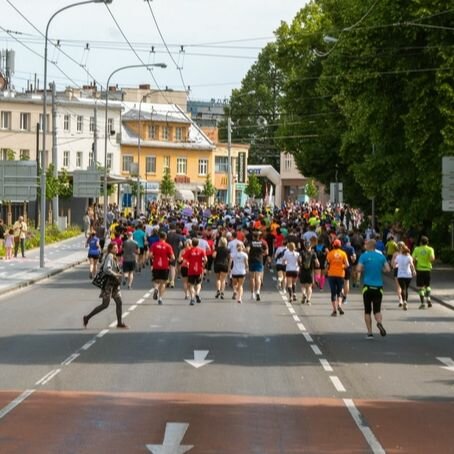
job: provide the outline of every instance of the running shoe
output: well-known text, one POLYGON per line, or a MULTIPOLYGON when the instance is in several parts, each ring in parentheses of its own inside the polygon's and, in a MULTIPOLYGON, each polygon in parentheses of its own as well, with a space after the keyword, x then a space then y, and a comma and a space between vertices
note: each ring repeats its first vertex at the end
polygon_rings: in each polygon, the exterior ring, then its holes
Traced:
POLYGON ((224 297, 224 293, 222 291, 220 294, 220 297, 223 301, 224 297))
POLYGON ((233 292, 232 297, 232 299, 236 299, 236 294, 237 293, 233 292))
POLYGON ((128 326, 124 323, 118 323, 117 326, 117 328, 126 329, 128 329, 128 326))
POLYGON ((303 295, 301 300, 301 304, 305 304, 307 300, 307 299, 306 295, 303 295))
POLYGON ((374 338, 374 337, 372 333, 368 333, 366 336, 366 339, 371 340, 375 339, 374 338))
POLYGON ((342 308, 340 307, 339 306, 338 311, 340 315, 344 315, 344 312, 342 308))
POLYGON ((195 304, 193 299, 191 299, 189 304, 192 306, 195 304))
POLYGON ((258 292, 256 295, 256 301, 261 301, 260 295, 258 292))
POLYGON ((403 310, 406 311, 407 311, 407 303, 405 303, 407 302, 403 303, 403 310))
POLYGON ((427 303, 428 308, 431 308, 432 306, 432 304, 430 300, 428 300, 427 303))
POLYGON ((297 299, 296 294, 293 294, 292 299, 292 301, 295 301, 296 303, 297 299))
POLYGON ((157 300, 158 298, 158 290, 156 287, 153 292, 153 300, 157 300))
POLYGON ((163 304, 163 302, 161 298, 158 299, 158 304, 161 305, 163 304))
POLYGON ((404 304, 400 301, 399 300, 398 307, 402 307, 403 305, 404 304))
POLYGON ((197 303, 201 303, 201 299, 199 295, 196 295, 196 301, 197 303))
POLYGON ((215 297, 217 300, 220 296, 220 291, 218 290, 215 295, 215 297))
POLYGON ((89 318, 88 320, 88 316, 83 316, 83 324, 84 328, 86 328, 88 324, 89 318))
POLYGON ((333 311, 331 314, 332 317, 336 317, 337 315, 337 311, 333 311))
POLYGON ((425 309, 426 307, 424 303, 421 303, 419 307, 419 309, 425 309))
POLYGON ((387 335, 386 331, 383 326, 382 323, 378 322, 377 325, 378 330, 379 328, 380 334, 383 337, 387 335))
POLYGON ((242 304, 242 301, 241 300, 237 300, 238 305, 239 304, 242 304))

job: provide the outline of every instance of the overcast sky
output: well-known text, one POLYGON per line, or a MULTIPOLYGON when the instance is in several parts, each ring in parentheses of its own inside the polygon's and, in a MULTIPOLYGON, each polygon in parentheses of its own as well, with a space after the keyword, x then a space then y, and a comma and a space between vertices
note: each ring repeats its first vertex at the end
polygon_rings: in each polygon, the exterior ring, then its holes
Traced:
MULTIPOLYGON (((290 22, 306 0, 154 0, 149 3, 175 61, 171 59, 162 43, 147 2, 143 0, 114 0, 109 9, 142 60, 146 63, 164 62, 168 65, 167 69, 155 69, 153 73, 160 88, 183 89, 183 84, 177 66, 181 67, 182 78, 186 86, 191 86, 191 99, 228 98, 232 89, 240 86, 241 81, 264 45, 273 38, 273 32, 282 21, 290 22)), ((55 18, 50 27, 49 38, 61 40, 63 50, 77 62, 73 62, 49 44, 49 60, 55 61, 70 78, 79 85, 85 84, 91 79, 80 65, 85 65, 87 70, 104 86, 111 71, 123 65, 140 64, 139 60, 129 48, 105 5, 101 4, 89 4, 64 11, 55 18), (89 50, 84 50, 88 43, 89 50)), ((56 10, 74 2, 70 0, 0 0, 0 27, 24 33, 13 35, 39 54, 44 55, 44 38, 13 9, 10 3, 20 10, 29 21, 43 32, 50 17, 56 10)), ((28 78, 33 81, 35 72, 43 83, 43 59, 26 49, 0 28, 0 48, 7 48, 16 50, 16 71, 13 82, 19 91, 26 86, 28 78)), ((111 82, 129 86, 145 83, 157 86, 145 69, 133 69, 119 72, 111 82)), ((59 89, 72 84, 54 65, 49 64, 49 80, 55 80, 59 89)))

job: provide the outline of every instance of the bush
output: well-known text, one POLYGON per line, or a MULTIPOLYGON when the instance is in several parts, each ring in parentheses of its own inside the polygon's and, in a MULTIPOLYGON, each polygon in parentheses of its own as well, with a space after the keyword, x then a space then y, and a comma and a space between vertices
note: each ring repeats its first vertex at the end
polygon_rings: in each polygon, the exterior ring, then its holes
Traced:
POLYGON ((440 250, 439 257, 438 257, 443 263, 448 264, 454 265, 454 250, 453 250, 449 247, 445 247, 440 250))

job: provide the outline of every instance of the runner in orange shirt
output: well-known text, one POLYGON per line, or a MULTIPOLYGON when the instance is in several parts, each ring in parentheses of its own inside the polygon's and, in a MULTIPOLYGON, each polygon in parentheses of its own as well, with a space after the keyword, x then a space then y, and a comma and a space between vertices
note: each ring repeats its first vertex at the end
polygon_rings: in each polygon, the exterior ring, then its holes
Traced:
POLYGON ((331 291, 331 301, 333 309, 331 316, 336 316, 338 311, 340 315, 344 314, 342 307, 342 291, 344 284, 345 270, 349 265, 347 255, 341 248, 341 242, 338 238, 333 241, 333 248, 327 255, 326 259, 328 280, 331 291))

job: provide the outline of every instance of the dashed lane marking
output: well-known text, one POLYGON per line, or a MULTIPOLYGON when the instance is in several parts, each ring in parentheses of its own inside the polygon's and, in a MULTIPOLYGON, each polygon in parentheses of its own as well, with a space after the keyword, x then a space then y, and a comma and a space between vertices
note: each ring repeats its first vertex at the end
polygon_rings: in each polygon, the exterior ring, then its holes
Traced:
POLYGON ((338 392, 346 392, 346 390, 339 378, 336 376, 330 376, 329 378, 338 392))
POLYGON ((93 345, 97 342, 95 341, 97 340, 93 339, 89 341, 81 347, 81 349, 86 351, 87 350, 93 345))
POLYGON ((96 335, 97 338, 101 338, 105 336, 109 331, 109 329, 105 329, 101 331, 96 335))
POLYGON ((1 419, 14 409, 16 407, 19 405, 25 400, 32 394, 37 390, 34 389, 30 389, 26 390, 19 396, 11 402, 0 411, 0 419, 1 419))
POLYGON ((309 333, 305 332, 304 331, 303 335, 308 343, 312 343, 314 342, 313 339, 309 333))
POLYGON ((71 355, 65 360, 61 363, 61 365, 66 366, 70 364, 81 355, 78 353, 74 353, 71 355))
POLYGON ((321 356, 322 354, 321 350, 320 349, 317 345, 312 344, 310 345, 313 351, 317 356, 321 356))
POLYGON ((326 372, 333 372, 333 368, 332 367, 328 361, 329 360, 323 359, 325 358, 320 358, 319 360, 323 368, 326 372))

